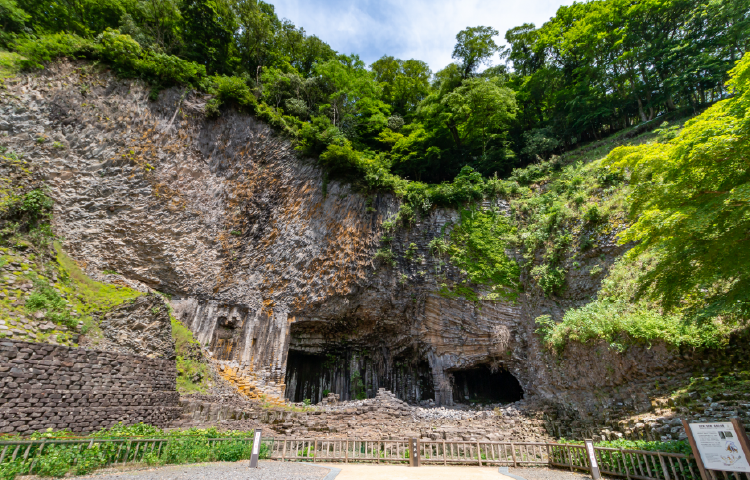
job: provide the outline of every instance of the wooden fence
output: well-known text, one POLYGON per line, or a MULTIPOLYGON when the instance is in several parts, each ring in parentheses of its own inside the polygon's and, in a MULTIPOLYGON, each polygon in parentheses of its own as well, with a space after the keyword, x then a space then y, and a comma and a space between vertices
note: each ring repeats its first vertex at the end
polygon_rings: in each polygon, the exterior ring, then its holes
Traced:
MULTIPOLYGON (((35 462, 45 454, 45 450, 65 450, 83 457, 87 451, 95 451, 98 457, 104 459, 103 465, 111 465, 146 462, 156 457, 168 463, 180 463, 179 458, 168 457, 171 451, 179 452, 181 445, 187 442, 198 443, 203 448, 207 459, 221 460, 221 454, 211 455, 212 451, 219 451, 228 441, 241 448, 252 448, 253 438, 203 438, 177 437, 167 439, 147 438, 97 439, 52 439, 0 441, 0 468, 18 460, 31 462, 28 472, 33 473, 35 462)), ((549 466, 591 472, 591 466, 584 445, 560 444, 552 443, 424 440, 417 442, 421 464, 500 466, 549 466)), ((348 438, 334 439, 289 439, 263 438, 264 450, 269 458, 284 461, 335 462, 408 463, 411 454, 409 439, 393 440, 354 439, 348 438)), ((594 453, 602 475, 638 480, 702 480, 697 466, 692 456, 675 453, 594 447, 594 453)), ((724 472, 708 471, 711 480, 750 480, 750 474, 737 474, 724 472)))

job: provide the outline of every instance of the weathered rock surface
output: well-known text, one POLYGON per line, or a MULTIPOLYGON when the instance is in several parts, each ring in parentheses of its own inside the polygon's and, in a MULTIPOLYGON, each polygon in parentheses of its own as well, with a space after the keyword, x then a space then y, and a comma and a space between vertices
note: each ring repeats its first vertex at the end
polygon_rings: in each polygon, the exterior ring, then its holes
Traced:
POLYGON ((157 294, 149 294, 137 298, 105 313, 99 324, 104 338, 98 342, 95 348, 110 351, 173 360, 176 356, 168 308, 162 297, 157 294))
MULTIPOLYGON (((586 303, 599 288, 599 279, 580 273, 570 273, 564 298, 547 299, 527 278, 520 279, 529 288, 514 302, 470 302, 462 298, 445 298, 437 293, 443 280, 460 281, 463 276, 447 259, 432 256, 427 248, 430 240, 447 232, 460 216, 454 210, 434 209, 410 228, 397 230, 391 242, 397 265, 382 265, 372 261, 382 235, 380 224, 398 209, 398 200, 388 195, 362 196, 333 181, 324 195, 322 172, 310 161, 298 158, 288 143, 254 118, 226 111, 219 120, 206 120, 202 114, 203 96, 177 89, 162 91, 157 102, 148 102, 148 90, 137 82, 120 80, 87 66, 63 62, 10 82, 0 104, 0 116, 8 120, 2 144, 30 159, 55 198, 55 231, 65 239, 65 246, 92 274, 113 269, 132 281, 172 294, 176 315, 206 348, 223 375, 250 398, 308 398, 319 402, 327 389, 350 401, 354 391, 373 398, 382 387, 409 401, 450 405, 468 396, 454 388, 461 381, 470 390, 472 371, 480 367, 516 378, 528 402, 546 418, 548 432, 558 435, 583 432, 653 410, 654 378, 666 377, 663 384, 678 385, 702 366, 700 353, 672 351, 661 345, 634 347, 620 353, 603 344, 575 345, 555 359, 541 346, 533 319, 545 313, 559 319, 566 309, 586 303), (36 141, 41 135, 64 148, 36 141), (312 376, 300 370, 311 364, 312 376), (412 242, 417 251, 405 255, 412 242)), ((577 259, 585 272, 596 263, 606 270, 623 250, 611 237, 577 259)), ((326 412, 325 422, 309 422, 308 432, 331 420, 326 412)), ((358 415, 376 425, 386 417, 358 415)), ((357 422, 346 427, 356 432, 357 422)))

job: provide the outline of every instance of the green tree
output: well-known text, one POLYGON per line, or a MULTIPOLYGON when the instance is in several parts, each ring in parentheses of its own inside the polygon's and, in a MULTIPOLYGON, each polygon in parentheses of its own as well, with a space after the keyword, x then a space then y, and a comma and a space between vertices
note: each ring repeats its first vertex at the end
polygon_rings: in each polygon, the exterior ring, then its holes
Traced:
POLYGON ((706 298, 706 310, 714 313, 729 312, 750 314, 750 251, 747 247, 750 228, 750 87, 750 55, 746 55, 732 71, 732 79, 728 86, 737 92, 733 98, 721 101, 687 124, 677 137, 664 144, 659 143, 615 149, 606 160, 611 166, 631 170, 633 223, 621 237, 621 243, 636 242, 629 254, 632 258, 648 250, 658 254, 658 265, 641 278, 642 291, 653 288, 654 295, 661 299, 666 308, 675 308, 686 297, 706 298))
POLYGON ((420 101, 424 99, 429 92, 431 72, 427 64, 418 60, 402 60, 389 56, 384 56, 370 66, 375 75, 376 82, 381 83, 383 100, 391 106, 393 112, 405 117, 410 117, 415 113, 420 101))
POLYGON ((236 27, 235 17, 229 6, 221 0, 185 0, 182 11, 183 23, 183 34, 185 54, 188 58, 206 66, 209 73, 229 73, 229 63, 230 50, 232 47, 232 37, 236 27))
POLYGON ((8 34, 13 33, 22 33, 26 28, 25 24, 32 18, 24 10, 20 8, 15 0, 0 0, 0 45, 4 45, 7 41, 8 34))
POLYGON ((481 145, 482 154, 486 153, 487 147, 490 142, 504 135, 509 121, 514 118, 516 107, 513 91, 502 85, 500 79, 496 78, 475 78, 467 80, 459 87, 444 97, 441 102, 447 107, 443 117, 457 145, 461 145, 468 142, 476 142, 481 145))
POLYGON ((457 34, 456 38, 457 42, 453 52, 452 57, 458 61, 464 78, 467 78, 474 73, 482 64, 486 64, 490 62, 492 56, 500 50, 494 39, 495 36, 500 35, 498 31, 491 27, 481 26, 476 27, 468 27, 457 34))
POLYGON ((356 55, 340 55, 337 59, 316 65, 315 72, 321 79, 326 96, 326 103, 319 106, 320 110, 328 114, 334 126, 338 127, 349 138, 353 140, 368 140, 361 138, 363 134, 370 137, 385 126, 389 113, 389 107, 379 99, 382 91, 379 84, 375 81, 374 74, 366 69, 363 61, 356 55))

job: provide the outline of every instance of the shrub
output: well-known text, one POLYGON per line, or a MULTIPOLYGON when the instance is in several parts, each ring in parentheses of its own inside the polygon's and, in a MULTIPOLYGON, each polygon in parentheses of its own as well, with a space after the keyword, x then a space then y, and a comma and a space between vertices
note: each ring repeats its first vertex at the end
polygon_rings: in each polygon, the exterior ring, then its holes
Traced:
POLYGON ((546 128, 539 129, 537 128, 524 133, 523 137, 525 145, 521 152, 526 157, 533 160, 538 158, 544 160, 548 159, 554 150, 558 147, 560 143, 558 139, 554 137, 550 129, 546 128))
POLYGON ((596 224, 601 223, 604 219, 604 215, 596 204, 591 204, 585 212, 583 216, 584 221, 590 224, 596 224))
POLYGON ((115 71, 121 75, 132 75, 136 73, 139 62, 142 52, 141 46, 133 38, 128 35, 121 34, 118 30, 113 30, 108 28, 98 36, 97 40, 101 45, 101 57, 112 64, 115 71))
POLYGON ((49 62, 61 57, 82 58, 96 59, 100 54, 101 46, 89 40, 73 34, 61 33, 40 36, 36 39, 28 38, 20 39, 13 45, 14 49, 24 57, 20 62, 22 67, 27 69, 43 67, 43 63, 49 62))
POLYGON ((330 144, 327 148, 320 156, 320 163, 331 175, 341 178, 349 178, 354 179, 363 176, 363 167, 361 157, 361 153, 355 150, 350 142, 346 141, 343 145, 330 144))
POLYGON ((559 324, 550 324, 541 317, 537 319, 544 342, 549 348, 560 351, 568 341, 585 342, 598 339, 606 341, 611 347, 621 351, 629 343, 651 344, 660 340, 674 347, 685 346, 693 348, 718 348, 726 344, 728 329, 717 322, 701 322, 692 320, 677 314, 664 314, 657 310, 641 304, 605 298, 596 300, 582 307, 568 310, 559 324))
POLYGON ((236 77, 220 76, 213 77, 215 95, 219 102, 224 105, 231 105, 249 113, 255 113, 258 103, 246 82, 240 78, 236 77))
POLYGON ((152 83, 163 86, 186 84, 197 86, 201 80, 206 76, 206 70, 205 66, 191 61, 184 60, 172 55, 147 51, 138 64, 142 78, 152 83))
POLYGON ((39 284, 34 292, 27 299, 25 307, 30 312, 35 312, 41 310, 46 310, 46 318, 54 323, 67 326, 69 328, 76 328, 77 322, 70 314, 66 307, 67 303, 62 298, 54 289, 44 284, 39 284))
POLYGON ((431 240, 428 244, 428 248, 431 254, 437 257, 445 255, 449 251, 450 243, 446 240, 442 238, 436 237, 431 240))
POLYGON ((378 250, 374 256, 374 260, 379 261, 387 265, 396 266, 395 256, 392 250, 388 247, 385 247, 378 250))
POLYGON ((562 267, 548 264, 542 264, 536 266, 531 269, 531 274, 545 294, 550 295, 558 293, 565 283, 566 270, 562 267))

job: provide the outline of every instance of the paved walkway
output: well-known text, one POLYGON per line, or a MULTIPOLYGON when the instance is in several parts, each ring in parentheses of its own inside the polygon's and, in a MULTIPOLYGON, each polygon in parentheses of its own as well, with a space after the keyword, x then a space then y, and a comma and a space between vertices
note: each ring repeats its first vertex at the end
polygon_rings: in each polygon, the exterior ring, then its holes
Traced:
POLYGON ((84 477, 73 477, 74 479, 111 480, 321 480, 329 474, 329 469, 302 463, 281 462, 261 460, 257 469, 249 469, 249 461, 204 463, 200 464, 175 465, 159 467, 126 470, 116 469, 104 469, 84 477))
POLYGON ((511 468, 509 472, 515 479, 499 473, 497 466, 489 467, 467 466, 442 466, 430 465, 412 468, 405 465, 349 464, 340 463, 316 464, 262 460, 258 469, 248 469, 249 461, 177 465, 150 468, 141 466, 137 469, 130 466, 101 470, 84 477, 73 477, 77 479, 89 478, 93 480, 333 480, 415 480, 516 480, 519 476, 526 480, 591 480, 588 475, 558 469, 540 468, 511 468))
POLYGON ((343 464, 339 463, 333 464, 316 463, 316 465, 339 468, 341 471, 334 480, 491 480, 514 480, 511 478, 500 474, 497 467, 459 466, 421 466, 417 468, 413 468, 403 465, 343 464))

